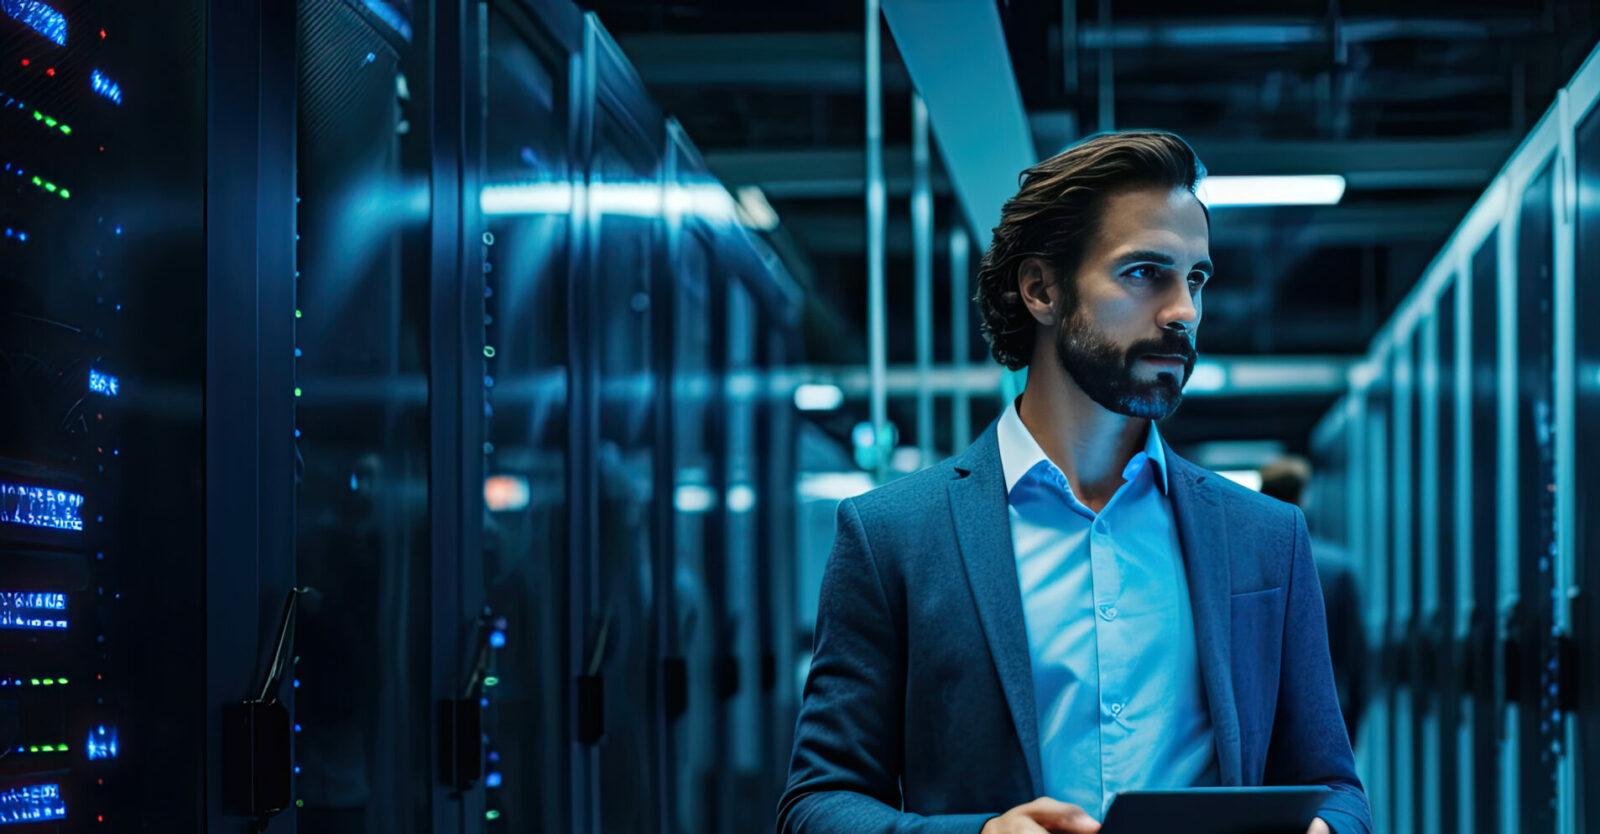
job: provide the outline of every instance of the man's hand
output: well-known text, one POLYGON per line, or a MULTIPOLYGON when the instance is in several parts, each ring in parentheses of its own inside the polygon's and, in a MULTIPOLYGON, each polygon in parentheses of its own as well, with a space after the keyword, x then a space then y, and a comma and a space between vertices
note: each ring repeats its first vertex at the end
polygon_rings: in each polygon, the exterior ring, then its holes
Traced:
POLYGON ((1331 830, 1325 821, 1319 817, 1314 819, 1307 831, 1306 834, 1331 834, 1331 830))
MULTIPOLYGON (((988 820, 980 834, 1093 834, 1100 829, 1100 824, 1078 806, 1065 803, 1046 797, 1042 797, 1028 803, 1014 808, 1002 815, 988 820)), ((1319 834, 1328 834, 1325 827, 1319 834)))

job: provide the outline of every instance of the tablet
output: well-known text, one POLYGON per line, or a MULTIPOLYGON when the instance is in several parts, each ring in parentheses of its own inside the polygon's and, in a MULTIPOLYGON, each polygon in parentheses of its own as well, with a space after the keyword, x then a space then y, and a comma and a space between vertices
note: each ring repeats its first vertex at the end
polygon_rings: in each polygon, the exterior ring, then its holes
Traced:
POLYGON ((1106 815, 1099 834, 1164 834, 1181 830, 1187 834, 1304 834, 1331 789, 1324 786, 1292 786, 1288 787, 1240 787, 1124 792, 1116 796, 1106 815))

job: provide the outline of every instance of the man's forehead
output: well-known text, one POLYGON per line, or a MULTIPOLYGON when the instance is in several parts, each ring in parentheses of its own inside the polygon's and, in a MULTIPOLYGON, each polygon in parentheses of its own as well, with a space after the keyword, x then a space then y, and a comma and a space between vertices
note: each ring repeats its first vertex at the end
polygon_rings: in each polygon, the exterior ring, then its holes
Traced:
POLYGON ((1207 258, 1209 246, 1209 227, 1198 199, 1184 189, 1139 189, 1113 195, 1108 199, 1100 221, 1099 242, 1101 246, 1114 248, 1113 257, 1126 251, 1147 250, 1166 251, 1175 258, 1207 258))

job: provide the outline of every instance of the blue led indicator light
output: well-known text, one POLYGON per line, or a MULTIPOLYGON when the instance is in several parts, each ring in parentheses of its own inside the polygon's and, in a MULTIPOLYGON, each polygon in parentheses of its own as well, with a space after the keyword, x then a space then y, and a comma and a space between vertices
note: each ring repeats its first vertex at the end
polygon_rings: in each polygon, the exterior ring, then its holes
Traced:
POLYGON ((293 730, 297 733, 302 731, 302 727, 297 721, 293 726, 293 730))
POLYGON ((96 93, 118 105, 122 104, 122 92, 119 85, 107 76, 96 69, 92 71, 91 80, 92 87, 96 93))
POLYGON ((75 493, 26 485, 0 482, 0 522, 4 522, 42 528, 75 531, 82 531, 83 525, 80 513, 84 500, 83 496, 75 493))
POLYGON ((301 768, 298 764, 293 767, 293 771, 296 775, 301 773, 301 768))
POLYGON ((115 727, 108 728, 102 725, 90 732, 87 748, 89 760, 110 759, 117 758, 118 753, 117 742, 117 731, 115 727))
POLYGON ((113 398, 119 394, 120 386, 118 378, 100 372, 90 368, 89 377, 89 390, 113 398))
POLYGON ((498 648, 505 646, 507 641, 504 632, 496 631, 491 633, 490 638, 490 642, 491 646, 498 648))
POLYGON ((480 700, 480 707, 486 709, 489 705, 489 699, 486 697, 482 697, 480 700))
POLYGON ((502 773, 497 772, 492 772, 487 775, 485 783, 487 787, 493 788, 501 786, 503 781, 502 773))
POLYGON ((349 481, 350 490, 353 492, 358 490, 358 481, 355 473, 351 473, 349 481))
POLYGON ((500 762, 500 754, 496 751, 491 750, 488 754, 488 761, 493 762, 500 762))
POLYGON ((67 812, 65 802, 61 799, 59 784, 37 784, 11 788, 0 792, 0 824, 27 823, 65 819, 67 812))
POLYGON ((292 684, 293 688, 297 689, 301 687, 301 682, 297 679, 293 679, 292 684))
POLYGON ((40 0, 0 0, 0 7, 10 16, 60 46, 66 46, 67 22, 65 16, 40 0))

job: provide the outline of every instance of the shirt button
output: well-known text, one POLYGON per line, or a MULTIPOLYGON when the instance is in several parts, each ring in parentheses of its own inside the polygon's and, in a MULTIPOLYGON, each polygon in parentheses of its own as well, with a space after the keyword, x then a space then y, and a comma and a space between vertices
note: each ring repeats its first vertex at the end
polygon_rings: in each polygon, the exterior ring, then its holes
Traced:
POLYGON ((1115 716, 1119 715, 1123 708, 1123 704, 1119 703, 1115 703, 1110 705, 1110 709, 1111 713, 1115 716))
POLYGON ((1118 612, 1115 606, 1107 605, 1102 605, 1099 610, 1102 618, 1109 622, 1114 620, 1118 617, 1118 612))
POLYGON ((1103 518, 1101 518, 1096 520, 1093 526, 1095 531, 1104 535, 1107 531, 1107 524, 1103 518))

